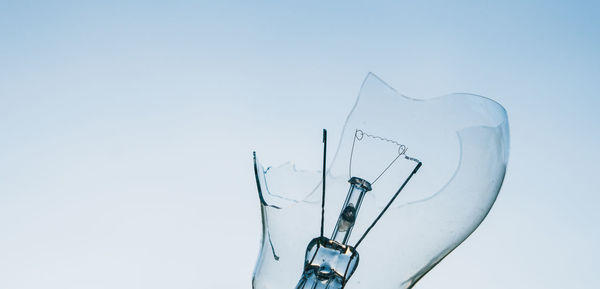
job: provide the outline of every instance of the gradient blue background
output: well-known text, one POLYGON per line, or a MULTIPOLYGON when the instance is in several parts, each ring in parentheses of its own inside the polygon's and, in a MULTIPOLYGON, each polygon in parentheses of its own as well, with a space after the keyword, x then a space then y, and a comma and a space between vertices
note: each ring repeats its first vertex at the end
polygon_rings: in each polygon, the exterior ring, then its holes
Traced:
POLYGON ((265 163, 276 165, 288 159, 301 161, 299 166, 318 167, 321 127, 339 132, 365 74, 371 70, 408 97, 428 98, 454 92, 470 92, 491 97, 507 107, 511 126, 511 156, 505 184, 490 215, 470 238, 423 279, 417 288, 600 288, 596 261, 600 256, 600 190, 598 185, 600 134, 600 6, 598 2, 570 1, 409 1, 212 1, 204 4, 193 1, 72 1, 4 1, 0 1, 0 288, 249 288, 260 237, 260 217, 251 164, 251 150, 259 150, 265 163))

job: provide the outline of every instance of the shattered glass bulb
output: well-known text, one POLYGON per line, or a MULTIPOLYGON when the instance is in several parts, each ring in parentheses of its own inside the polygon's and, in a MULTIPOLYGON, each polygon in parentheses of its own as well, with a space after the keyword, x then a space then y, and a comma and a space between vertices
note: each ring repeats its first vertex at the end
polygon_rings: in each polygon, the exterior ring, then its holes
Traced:
MULTIPOLYGON (((357 100, 344 126, 339 145, 328 167, 323 155, 323 171, 302 171, 289 164, 265 169, 254 157, 254 166, 262 213, 263 241, 253 280, 253 289, 375 288, 411 288, 425 274, 468 237, 483 220, 491 208, 502 185, 508 159, 509 136, 507 115, 503 107, 490 99, 470 94, 454 94, 428 100, 411 99, 398 93, 375 75, 369 74, 363 83, 357 100)), ((324 132, 324 154, 326 150, 326 132, 324 132)))

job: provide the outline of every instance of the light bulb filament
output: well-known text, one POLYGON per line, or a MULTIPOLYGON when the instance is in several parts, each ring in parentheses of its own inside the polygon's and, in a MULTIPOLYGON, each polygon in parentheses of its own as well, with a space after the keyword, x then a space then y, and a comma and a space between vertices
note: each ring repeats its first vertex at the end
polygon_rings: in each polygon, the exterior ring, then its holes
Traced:
MULTIPOLYGON (((406 157, 406 151, 408 150, 407 146, 398 142, 397 141, 382 137, 366 133, 360 129, 356 129, 354 136, 351 150, 350 154, 349 171, 349 177, 354 177, 352 173, 352 163, 356 141, 361 141, 365 136, 370 138, 387 142, 391 143, 398 146, 398 154, 373 181, 369 182, 374 185, 375 183, 396 161, 400 156, 405 155, 406 157)), ((418 160, 410 158, 410 159, 415 160, 418 162, 418 160)))

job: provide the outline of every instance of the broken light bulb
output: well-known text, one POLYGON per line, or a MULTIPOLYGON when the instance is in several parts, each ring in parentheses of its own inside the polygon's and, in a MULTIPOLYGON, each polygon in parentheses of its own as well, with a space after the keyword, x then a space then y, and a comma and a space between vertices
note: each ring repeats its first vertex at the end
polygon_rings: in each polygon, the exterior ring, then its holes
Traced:
POLYGON ((281 288, 311 289, 322 288, 410 288, 425 274, 471 234, 483 220, 491 208, 501 187, 508 158, 508 123, 505 110, 497 103, 484 97, 467 94, 455 94, 429 100, 416 100, 401 95, 374 75, 369 73, 363 84, 355 105, 345 123, 340 142, 328 169, 326 165, 326 131, 323 136, 324 145, 323 168, 322 172, 300 171, 290 164, 266 169, 255 159, 255 172, 261 206, 263 229, 263 241, 253 280, 254 289, 281 288))

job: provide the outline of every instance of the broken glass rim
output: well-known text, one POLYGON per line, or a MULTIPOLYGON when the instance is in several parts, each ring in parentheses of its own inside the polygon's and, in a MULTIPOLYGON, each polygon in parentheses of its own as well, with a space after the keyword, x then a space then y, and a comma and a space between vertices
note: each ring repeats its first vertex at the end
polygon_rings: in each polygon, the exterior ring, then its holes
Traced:
MULTIPOLYGON (((414 102, 428 102, 432 103, 436 102, 451 101, 470 103, 480 102, 492 108, 495 114, 494 120, 498 120, 492 125, 482 125, 466 126, 456 130, 458 141, 461 142, 459 132, 463 130, 475 127, 508 127, 508 116, 505 108, 498 102, 490 98, 478 94, 458 92, 425 99, 414 98, 404 95, 391 86, 374 73, 369 72, 362 83, 357 97, 351 110, 348 114, 344 122, 338 145, 335 151, 334 155, 329 164, 335 163, 339 151, 342 146, 342 141, 350 119, 363 97, 361 97, 366 86, 371 81, 376 81, 382 83, 396 95, 404 100, 414 102)), ((265 169, 257 158, 256 152, 253 152, 253 160, 258 193, 261 204, 264 206, 276 209, 282 209, 298 203, 309 203, 317 205, 318 201, 308 201, 312 196, 319 191, 322 181, 320 182, 309 192, 301 199, 294 199, 272 193, 269 191, 265 176, 270 169, 277 169, 290 165, 294 173, 305 172, 322 174, 320 170, 307 170, 297 169, 294 163, 289 161, 275 167, 270 166, 265 169), (278 199, 286 203, 286 206, 277 206, 266 201, 265 194, 278 199)), ((425 199, 413 201, 394 208, 395 209, 428 200, 444 191, 453 180, 460 168, 462 163, 460 156, 459 161, 452 176, 443 187, 425 199)), ((329 174, 330 166, 327 166, 327 178, 337 178, 329 174)), ((508 155, 505 161, 508 162, 508 155)))

